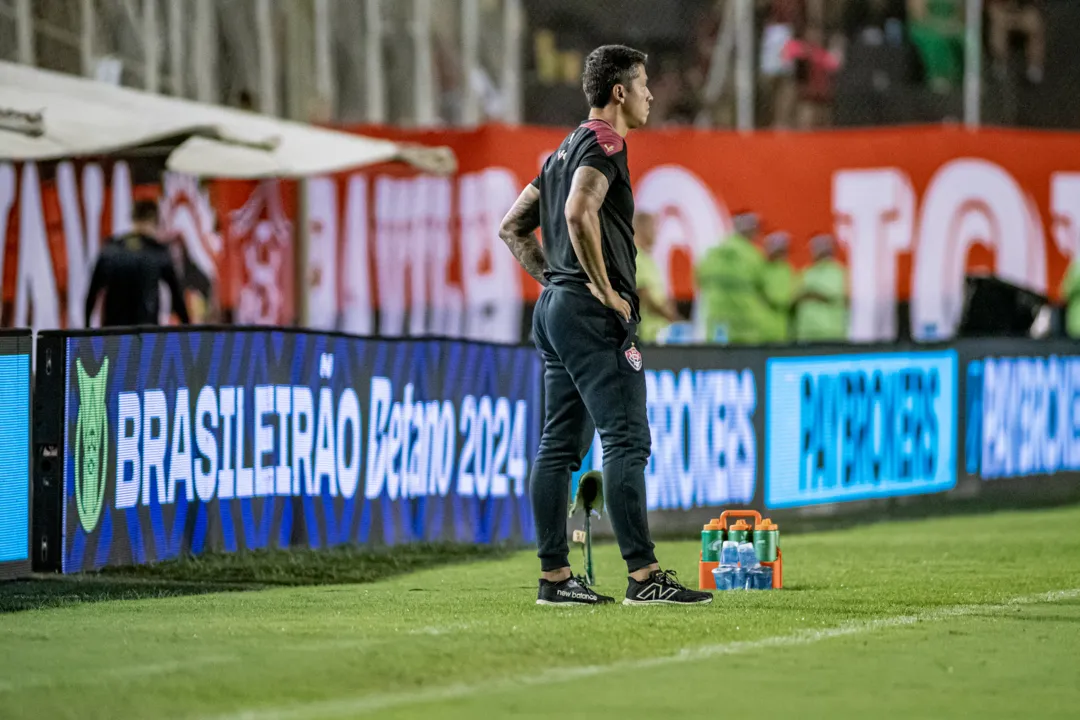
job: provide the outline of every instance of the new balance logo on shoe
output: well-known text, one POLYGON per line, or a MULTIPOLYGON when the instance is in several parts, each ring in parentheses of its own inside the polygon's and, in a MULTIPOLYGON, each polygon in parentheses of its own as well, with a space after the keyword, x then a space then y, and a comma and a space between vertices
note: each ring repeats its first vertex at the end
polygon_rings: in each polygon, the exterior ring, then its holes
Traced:
POLYGON ((636 594, 636 599, 650 601, 666 601, 671 599, 679 592, 679 588, 673 587, 665 587, 657 583, 653 583, 643 591, 636 594))
POLYGON ((592 595, 587 593, 573 592, 560 589, 556 592, 557 596, 575 599, 592 601, 595 597, 592 595))
POLYGON ((654 570, 646 580, 640 581, 636 580, 632 576, 628 578, 628 588, 623 604, 628 605, 676 604, 709 604, 712 600, 712 593, 688 589, 679 582, 674 571, 654 570))
POLYGON ((581 577, 572 577, 559 582, 552 582, 542 579, 539 582, 538 596, 536 601, 538 605, 594 605, 614 603, 614 598, 607 596, 601 595, 592 590, 581 577))

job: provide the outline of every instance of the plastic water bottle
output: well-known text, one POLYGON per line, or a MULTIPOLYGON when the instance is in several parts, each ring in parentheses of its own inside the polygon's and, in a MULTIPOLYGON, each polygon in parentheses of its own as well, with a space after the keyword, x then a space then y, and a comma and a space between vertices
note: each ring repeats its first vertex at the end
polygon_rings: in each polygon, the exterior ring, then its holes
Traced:
POLYGON ((739 542, 727 540, 722 543, 720 554, 720 566, 713 571, 717 590, 735 590, 744 588, 746 579, 738 565, 739 556, 738 554, 739 542))
MULTIPOLYGON (((721 565, 712 571, 717 590, 741 590, 752 589, 756 580, 753 573, 761 569, 753 544, 749 542, 740 542, 728 540, 722 543, 720 558, 721 565)), ((771 569, 769 582, 771 585, 771 569)))
POLYGON ((702 551, 701 558, 702 562, 718 562, 723 539, 723 531, 718 521, 713 520, 708 524, 703 527, 702 536, 702 551))
POLYGON ((727 540, 722 543, 721 550, 720 561, 722 565, 736 565, 739 561, 739 543, 734 541, 727 540))
POLYGON ((747 571, 760 566, 755 549, 753 544, 748 542, 738 543, 737 551, 740 567, 747 571))
POLYGON ((738 561, 739 565, 733 574, 733 585, 735 585, 735 589, 753 589, 753 584, 754 580, 753 573, 760 567, 753 544, 749 542, 739 542, 736 548, 738 561))
POLYGON ((779 527, 768 518, 765 518, 755 526, 753 534, 753 541, 759 562, 776 562, 778 555, 779 527))
POLYGON ((729 590, 740 589, 736 587, 736 574, 739 569, 736 565, 721 565, 712 571, 713 573, 715 584, 717 590, 729 590))
POLYGON ((767 590, 772 589, 773 569, 767 566, 760 566, 750 570, 749 587, 754 590, 767 590))

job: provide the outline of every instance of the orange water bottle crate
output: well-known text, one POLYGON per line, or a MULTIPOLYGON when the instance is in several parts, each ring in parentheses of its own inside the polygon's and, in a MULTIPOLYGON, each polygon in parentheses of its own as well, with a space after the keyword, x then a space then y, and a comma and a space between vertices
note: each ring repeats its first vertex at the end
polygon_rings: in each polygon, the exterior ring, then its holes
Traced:
MULTIPOLYGON (((712 519, 704 528, 703 539, 708 532, 709 537, 715 537, 714 533, 719 529, 721 542, 729 531, 729 520, 738 519, 740 522, 745 519, 752 519, 753 523, 749 526, 752 530, 756 548, 759 538, 764 543, 772 542, 775 546, 776 558, 771 561, 759 560, 761 565, 772 568, 772 589, 779 589, 783 588, 782 555, 778 540, 778 527, 767 518, 763 520, 760 513, 754 510, 726 510, 717 518, 712 519)), ((710 590, 717 588, 713 570, 719 567, 719 561, 706 560, 704 549, 699 553, 699 589, 710 590)), ((744 527, 740 524, 740 531, 744 527)))

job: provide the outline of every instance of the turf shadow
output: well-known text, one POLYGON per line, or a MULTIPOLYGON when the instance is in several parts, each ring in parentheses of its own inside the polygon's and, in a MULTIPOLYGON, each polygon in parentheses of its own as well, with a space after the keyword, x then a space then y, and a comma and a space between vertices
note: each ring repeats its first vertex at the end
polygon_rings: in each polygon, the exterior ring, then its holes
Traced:
POLYGON ((245 585, 163 581, 159 582, 130 579, 114 579, 95 576, 77 577, 42 576, 0 584, 0 614, 63 607, 87 603, 174 597, 229 591, 259 589, 257 585, 245 585))
POLYGON ((98 572, 59 576, 39 576, 0 584, 0 614, 61 607, 89 603, 196 595, 219 592, 260 590, 271 587, 371 583, 407 573, 441 566, 497 559, 516 551, 518 547, 511 545, 482 546, 452 543, 422 543, 379 548, 344 546, 319 550, 261 550, 229 554, 215 553, 184 557, 155 564, 109 568, 98 572))

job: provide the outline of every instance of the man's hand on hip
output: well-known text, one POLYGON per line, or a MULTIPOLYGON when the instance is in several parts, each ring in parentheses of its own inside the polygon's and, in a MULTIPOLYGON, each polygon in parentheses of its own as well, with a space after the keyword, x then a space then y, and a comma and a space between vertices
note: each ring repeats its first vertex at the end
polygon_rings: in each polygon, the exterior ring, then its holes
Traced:
POLYGON ((607 288, 606 292, 599 291, 593 283, 587 283, 587 286, 591 293, 607 307, 614 310, 624 321, 629 322, 631 315, 631 308, 628 302, 611 287, 607 288))

